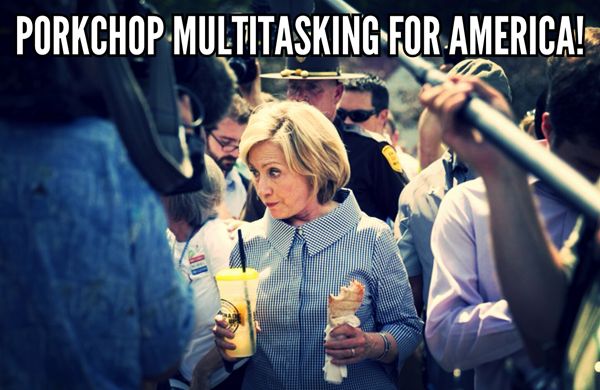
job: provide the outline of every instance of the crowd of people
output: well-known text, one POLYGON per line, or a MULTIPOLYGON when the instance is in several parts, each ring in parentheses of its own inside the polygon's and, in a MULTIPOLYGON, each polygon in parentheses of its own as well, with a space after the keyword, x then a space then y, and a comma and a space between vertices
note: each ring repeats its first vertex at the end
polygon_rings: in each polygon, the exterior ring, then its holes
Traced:
MULTIPOLYGON (((423 86, 418 97, 424 109, 418 121, 419 156, 412 156, 398 146, 387 83, 374 74, 344 73, 337 57, 288 57, 281 72, 261 74, 258 62, 256 78, 240 86, 225 60, 214 58, 178 58, 173 64, 179 119, 191 143, 195 134, 206 149, 194 168, 203 167, 201 186, 191 190, 157 193, 132 162, 100 83, 85 82, 86 90, 69 97, 80 103, 29 116, 21 114, 35 100, 32 80, 25 80, 11 104, 0 101, 0 221, 3 227, 0 237, 0 389, 45 388, 156 389, 502 389, 517 388, 592 389, 600 386, 600 234, 595 221, 567 201, 552 185, 529 174, 484 138, 459 112, 474 94, 512 119, 510 74, 489 59, 470 58, 451 65, 445 84, 423 86), (255 354, 240 360, 229 356, 235 336, 220 313, 221 303, 215 275, 224 269, 243 266, 260 272, 255 311, 258 332, 255 354), (333 328, 325 341, 329 297, 354 280, 364 285, 364 298, 356 313, 361 325, 343 324, 333 328), (334 365, 347 366, 347 377, 338 385, 324 380, 326 355, 334 365), (260 77, 286 83, 286 95, 279 100, 261 89, 260 77), (235 231, 243 233, 245 250, 242 255, 235 231)), ((534 143, 568 163, 593 184, 600 177, 600 28, 585 28, 584 57, 550 57, 547 64, 547 86, 521 126, 534 143)), ((82 64, 58 68, 80 81, 82 64)))

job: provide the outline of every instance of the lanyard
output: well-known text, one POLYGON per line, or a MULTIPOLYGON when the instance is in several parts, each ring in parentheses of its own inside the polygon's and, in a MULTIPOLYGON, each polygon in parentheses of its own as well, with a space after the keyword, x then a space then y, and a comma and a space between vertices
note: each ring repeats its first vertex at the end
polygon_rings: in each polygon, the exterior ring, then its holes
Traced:
POLYGON ((188 247, 190 241, 195 234, 199 231, 200 227, 196 227, 198 228, 193 229, 190 233, 183 249, 182 250, 178 263, 178 264, 181 269, 183 259, 188 247))
POLYGON ((183 249, 182 250, 178 263, 178 264, 181 269, 183 259, 186 252, 189 244, 191 240, 200 229, 208 222, 216 218, 212 216, 208 218, 198 226, 193 229, 190 233, 183 249))

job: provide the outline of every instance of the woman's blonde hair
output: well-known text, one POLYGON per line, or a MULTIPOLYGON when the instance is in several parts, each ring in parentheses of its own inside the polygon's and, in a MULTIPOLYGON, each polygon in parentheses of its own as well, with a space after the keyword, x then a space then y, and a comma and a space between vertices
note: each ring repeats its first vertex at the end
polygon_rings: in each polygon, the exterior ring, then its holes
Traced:
POLYGON ((269 141, 281 147, 287 164, 291 170, 308 178, 310 185, 319 202, 323 204, 332 199, 336 192, 348 182, 350 175, 350 168, 346 151, 343 143, 333 123, 314 107, 302 102, 278 102, 266 104, 258 108, 250 117, 248 125, 241 138, 240 147, 240 158, 248 165, 248 155, 251 149, 259 143, 269 141))

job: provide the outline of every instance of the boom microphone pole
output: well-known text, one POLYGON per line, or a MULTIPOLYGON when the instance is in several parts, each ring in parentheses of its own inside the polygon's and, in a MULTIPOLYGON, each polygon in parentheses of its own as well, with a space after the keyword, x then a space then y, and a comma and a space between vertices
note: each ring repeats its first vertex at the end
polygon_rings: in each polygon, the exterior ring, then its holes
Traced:
MULTIPOLYGON (((485 137, 489 141, 514 160, 523 168, 529 171, 548 184, 567 200, 589 217, 597 220, 600 216, 600 193, 595 186, 570 166, 545 148, 538 144, 516 126, 511 120, 474 94, 464 107, 462 113, 467 121, 479 130, 485 137)), ((439 70, 431 63, 419 57, 410 57, 405 54, 402 44, 398 43, 398 58, 403 67, 407 69, 420 84, 438 85, 446 81, 448 76, 439 70)), ((348 14, 361 14, 343 0, 325 0, 326 3, 339 13, 348 14)), ((385 31, 381 31, 381 40, 387 47, 388 43, 388 36, 385 31)))

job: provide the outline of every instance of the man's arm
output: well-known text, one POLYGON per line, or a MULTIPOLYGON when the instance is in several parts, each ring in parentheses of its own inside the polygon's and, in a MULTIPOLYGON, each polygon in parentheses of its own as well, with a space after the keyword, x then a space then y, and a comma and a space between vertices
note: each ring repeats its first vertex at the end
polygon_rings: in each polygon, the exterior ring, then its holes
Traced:
POLYGON ((486 185, 490 208, 491 230, 497 270, 504 294, 511 307, 511 311, 532 357, 537 359, 543 346, 554 339, 566 297, 567 283, 556 251, 546 238, 536 211, 525 173, 489 144, 483 141, 479 135, 457 118, 456 114, 462 108, 470 93, 475 92, 503 112, 509 113, 508 104, 500 93, 477 79, 453 77, 449 83, 423 89, 420 95, 421 102, 438 116, 443 126, 443 140, 482 176, 486 185))
MULTIPOLYGON (((396 219, 396 223, 399 227, 399 231, 400 237, 397 242, 401 257, 406 269, 409 278, 409 282, 411 287, 416 311, 420 315, 423 309, 423 285, 422 268, 417 249, 413 237, 413 228, 411 224, 412 210, 410 205, 411 199, 416 194, 412 191, 402 193, 400 197, 399 202, 398 213, 396 219)), ((407 187, 407 191, 411 188, 407 187)))
POLYGON ((414 304, 418 315, 422 314, 424 304, 422 291, 423 289, 423 279, 422 275, 416 275, 418 276, 409 277, 409 282, 413 295, 414 304))
POLYGON ((519 326, 534 361, 541 361, 544 345, 553 340, 556 335, 566 298, 568 285, 566 276, 560 263, 557 251, 547 237, 543 229, 524 173, 517 167, 508 164, 502 167, 503 171, 485 175, 484 180, 488 189, 488 196, 490 207, 491 230, 497 269, 504 293, 511 306, 511 310, 519 326))
POLYGON ((418 127, 418 135, 419 139, 418 146, 418 158, 421 171, 427 167, 432 163, 442 157, 445 151, 445 149, 442 144, 442 139, 441 126, 436 116, 427 110, 424 110, 419 118, 418 127))
MULTIPOLYGON (((506 357, 523 348, 521 339, 509 312, 505 299, 490 301, 480 292, 485 284, 480 275, 486 268, 485 263, 493 260, 478 257, 486 253, 485 248, 477 248, 478 242, 474 233, 476 224, 475 219, 481 217, 463 193, 463 186, 454 189, 447 194, 442 203, 432 231, 431 245, 434 256, 434 265, 428 303, 426 329, 426 339, 431 352, 443 368, 450 371, 456 368, 468 369, 506 357)), ((488 252, 491 257, 491 248, 488 252)))

